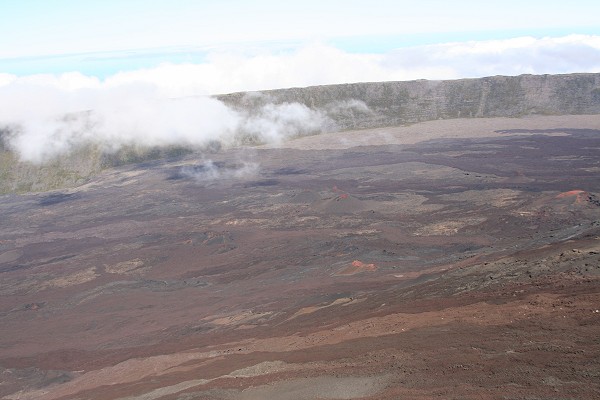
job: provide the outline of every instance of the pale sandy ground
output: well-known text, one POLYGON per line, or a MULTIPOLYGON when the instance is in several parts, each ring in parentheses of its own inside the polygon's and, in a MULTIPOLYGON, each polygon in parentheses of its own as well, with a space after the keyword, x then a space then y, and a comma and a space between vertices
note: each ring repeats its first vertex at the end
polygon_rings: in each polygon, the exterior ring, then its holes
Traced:
POLYGON ((581 115, 547 116, 536 115, 519 118, 478 118, 429 121, 406 126, 401 126, 328 133, 294 139, 282 143, 266 145, 265 148, 320 149, 344 149, 361 146, 372 145, 408 145, 435 139, 460 138, 473 138, 496 137, 512 135, 542 134, 549 135, 567 135, 560 132, 560 128, 569 129, 600 129, 600 115, 581 115), (538 130, 553 130, 553 132, 543 133, 502 133, 498 131, 515 129, 538 130))

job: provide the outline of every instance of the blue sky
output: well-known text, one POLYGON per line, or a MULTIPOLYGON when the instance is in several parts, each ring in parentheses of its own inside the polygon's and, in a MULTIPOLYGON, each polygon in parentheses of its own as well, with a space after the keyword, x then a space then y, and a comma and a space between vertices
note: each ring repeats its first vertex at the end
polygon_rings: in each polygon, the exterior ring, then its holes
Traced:
POLYGON ((205 1, 201 0, 105 0, 101 1, 45 0, 1 0, 0 5, 0 72, 21 76, 44 73, 57 74, 76 71, 103 79, 118 72, 154 67, 163 63, 203 63, 210 52, 229 52, 250 55, 285 52, 313 43, 322 43, 350 53, 384 53, 400 48, 450 42, 481 41, 526 36, 539 38, 565 36, 571 34, 600 35, 600 1, 520 1, 508 0, 500 2, 424 0, 420 1, 404 1, 308 0, 292 2, 265 0, 242 1, 238 0, 205 1))

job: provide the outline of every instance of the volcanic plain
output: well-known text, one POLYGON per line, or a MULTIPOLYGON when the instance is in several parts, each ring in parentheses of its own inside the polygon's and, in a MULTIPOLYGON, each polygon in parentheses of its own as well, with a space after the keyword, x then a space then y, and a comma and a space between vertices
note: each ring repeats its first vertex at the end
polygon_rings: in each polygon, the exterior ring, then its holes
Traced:
POLYGON ((349 131, 305 137, 269 146, 240 147, 106 169, 79 187, 40 193, 0 196, 0 399, 234 399, 600 399, 600 115, 460 119, 427 122, 406 126, 349 131))

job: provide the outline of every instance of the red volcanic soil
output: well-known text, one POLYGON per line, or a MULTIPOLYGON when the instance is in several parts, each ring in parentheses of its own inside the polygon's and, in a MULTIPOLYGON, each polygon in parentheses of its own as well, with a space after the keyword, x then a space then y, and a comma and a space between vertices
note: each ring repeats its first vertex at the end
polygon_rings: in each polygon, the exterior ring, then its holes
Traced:
MULTIPOLYGON (((293 148, 228 150, 210 155, 214 165, 228 170, 221 180, 199 182, 178 172, 184 167, 201 169, 205 155, 108 170, 85 185, 68 191, 1 196, 0 204, 0 399, 207 399, 218 400, 271 399, 600 399, 600 213, 598 172, 600 131, 583 131, 567 129, 536 134, 479 136, 339 149, 293 148), (256 175, 231 172, 248 159, 262 162, 256 175)), ((529 119, 511 121, 477 120, 485 129, 503 131, 521 123, 523 132, 531 131, 529 119)), ((571 126, 568 117, 557 126, 571 126)))
POLYGON ((570 190, 572 191, 563 192, 556 196, 558 198, 572 197, 574 196, 579 200, 581 196, 585 194, 585 191, 581 190, 570 190))
POLYGON ((581 190, 570 190, 572 191, 563 192, 556 196, 557 199, 566 198, 575 198, 575 202, 578 204, 582 204, 588 201, 589 200, 588 195, 585 191, 581 190))
POLYGON ((373 264, 366 264, 358 260, 354 260, 350 265, 343 268, 336 273, 338 275, 353 275, 358 273, 372 271, 376 271, 377 267, 373 264))

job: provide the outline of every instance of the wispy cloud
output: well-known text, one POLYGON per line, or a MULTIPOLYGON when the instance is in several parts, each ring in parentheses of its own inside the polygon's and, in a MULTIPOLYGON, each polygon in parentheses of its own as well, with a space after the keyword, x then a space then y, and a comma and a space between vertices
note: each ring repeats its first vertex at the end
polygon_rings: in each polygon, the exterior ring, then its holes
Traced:
POLYGON ((60 75, 37 75, 21 77, 0 73, 0 88, 12 82, 54 87, 64 90, 111 88, 131 84, 150 84, 164 94, 173 97, 203 94, 212 94, 325 84, 372 81, 423 79, 445 79, 486 76, 491 73, 510 75, 525 73, 563 73, 600 71, 600 35, 570 35, 556 38, 544 38, 524 37, 502 40, 458 42, 402 48, 381 54, 352 53, 319 43, 286 50, 279 49, 248 52, 231 50, 223 51, 208 51, 204 62, 192 63, 164 63, 152 68, 119 72, 102 80, 74 72, 60 75))
MULTIPOLYGON (((451 43, 398 49, 384 54, 359 54, 347 52, 322 44, 315 44, 291 51, 272 53, 267 52, 245 55, 232 52, 214 52, 209 54, 205 62, 193 64, 163 64, 153 68, 118 73, 103 80, 76 72, 54 75, 18 76, 0 73, 0 127, 10 128, 8 142, 24 160, 41 161, 61 154, 82 143, 95 142, 114 150, 125 144, 166 145, 170 144, 201 145, 214 139, 231 144, 241 132, 258 140, 276 142, 290 136, 317 132, 329 123, 327 112, 343 113, 333 103, 330 110, 314 110, 300 104, 264 104, 252 114, 230 108, 208 95, 228 92, 355 82, 423 79, 446 79, 504 74, 509 75, 600 71, 600 36, 571 35, 566 37, 537 39, 529 37, 495 41, 451 43)), ((360 108, 361 104, 348 104, 342 106, 360 108)))

